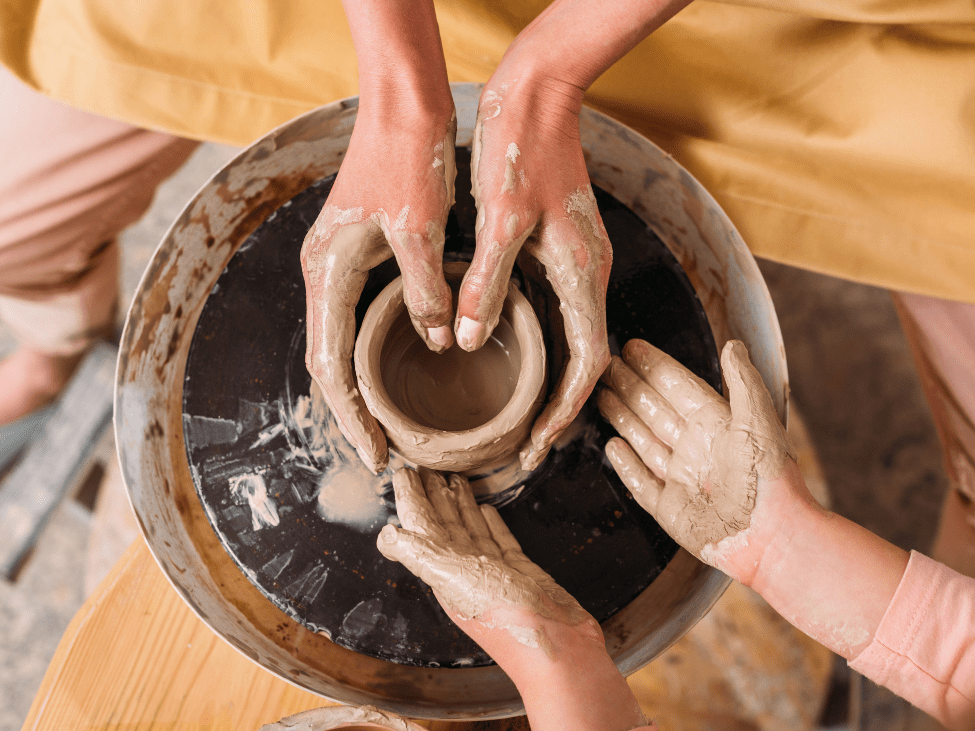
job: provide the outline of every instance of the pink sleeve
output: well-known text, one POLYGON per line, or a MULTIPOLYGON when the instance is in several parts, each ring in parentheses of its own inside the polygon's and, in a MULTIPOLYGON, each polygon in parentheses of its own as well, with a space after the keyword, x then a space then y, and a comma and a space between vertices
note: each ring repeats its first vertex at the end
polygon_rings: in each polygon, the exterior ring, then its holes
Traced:
POLYGON ((975 723, 975 579, 964 576, 917 552, 912 552, 907 569, 872 641, 849 665, 852 669, 901 696, 951 728, 972 728, 975 723))

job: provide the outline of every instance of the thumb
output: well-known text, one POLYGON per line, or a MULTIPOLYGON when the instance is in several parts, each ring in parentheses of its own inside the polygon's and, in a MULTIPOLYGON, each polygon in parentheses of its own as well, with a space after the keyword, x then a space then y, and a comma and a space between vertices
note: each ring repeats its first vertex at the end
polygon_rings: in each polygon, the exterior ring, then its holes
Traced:
POLYGON ((452 318, 452 294, 444 276, 442 260, 444 245, 444 234, 442 229, 431 222, 425 234, 401 230, 390 230, 387 235, 402 275, 404 302, 415 329, 428 348, 436 352, 442 352, 452 345, 453 337, 450 325, 452 318))
POLYGON ((721 357, 723 372, 728 388, 733 421, 739 423, 757 442, 759 458, 759 473, 766 477, 773 477, 778 475, 786 458, 795 458, 795 451, 777 414, 771 397, 759 373, 751 363, 745 346, 741 341, 731 340, 724 346, 721 357))

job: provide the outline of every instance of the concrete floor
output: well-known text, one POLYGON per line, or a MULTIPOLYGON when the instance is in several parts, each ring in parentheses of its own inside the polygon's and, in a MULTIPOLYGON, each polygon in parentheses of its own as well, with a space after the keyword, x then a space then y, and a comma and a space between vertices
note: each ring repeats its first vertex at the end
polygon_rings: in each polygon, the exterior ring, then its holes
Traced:
MULTIPOLYGON (((761 264, 782 323, 795 403, 804 416, 820 456, 837 511, 905 548, 926 548, 933 534, 945 483, 937 439, 894 309, 885 291, 765 262, 761 264)), ((0 731, 19 730, 61 633, 83 600, 82 569, 91 514, 78 500, 65 503, 44 532, 34 554, 15 583, 0 582, 0 731)), ((144 265, 166 228, 202 183, 234 154, 234 149, 206 144, 175 177, 162 187, 149 214, 123 236, 124 288, 127 298, 134 291, 144 265)), ((0 353, 12 345, 0 328, 0 353)))

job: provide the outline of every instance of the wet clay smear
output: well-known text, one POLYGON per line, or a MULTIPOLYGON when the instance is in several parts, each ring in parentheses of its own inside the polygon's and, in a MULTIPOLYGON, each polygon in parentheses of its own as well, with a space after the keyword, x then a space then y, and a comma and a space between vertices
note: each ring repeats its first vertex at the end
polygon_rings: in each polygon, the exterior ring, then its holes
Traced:
MULTIPOLYGON (((199 318, 187 362, 183 394, 183 422, 187 457, 200 500, 219 539, 244 573, 278 609, 350 650, 399 663, 426 666, 464 667, 488 664, 491 660, 448 619, 429 589, 399 564, 384 558, 376 548, 376 537, 386 523, 396 523, 391 474, 407 462, 393 452, 386 472, 373 476, 346 442, 320 399, 311 398, 311 379, 305 369, 305 295, 299 260, 301 242, 327 199, 331 178, 312 185, 272 214, 242 245, 216 283, 199 318)), ((602 448, 614 432, 589 402, 542 465, 525 479, 521 472, 512 500, 498 510, 526 553, 600 621, 610 618, 647 587, 675 554, 678 547, 633 500, 603 456, 602 448)), ((615 252, 607 304, 611 347, 615 350, 633 336, 649 341, 719 388, 718 355, 701 305, 672 254, 639 218, 602 190, 594 192, 615 252)), ((447 223, 445 260, 469 261, 473 255, 475 211, 470 192, 470 150, 457 148, 457 202, 447 223)), ((543 279, 516 266, 515 275, 550 339, 549 389, 558 382, 563 350, 559 309, 543 279)), ((373 271, 356 311, 359 323, 372 299, 399 273, 392 259, 373 271)), ((454 396, 442 397, 419 408, 433 409, 430 419, 441 419, 454 396)), ((462 383, 419 386, 440 394, 467 385, 462 383)), ((479 419, 492 408, 488 396, 481 414, 462 418, 479 419)))

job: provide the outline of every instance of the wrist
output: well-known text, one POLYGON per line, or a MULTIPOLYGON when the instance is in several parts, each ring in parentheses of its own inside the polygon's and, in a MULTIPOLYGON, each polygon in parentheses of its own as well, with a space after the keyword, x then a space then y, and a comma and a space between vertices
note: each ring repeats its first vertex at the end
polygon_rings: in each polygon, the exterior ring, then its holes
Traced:
POLYGON ((419 0, 407 3, 378 0, 345 0, 344 6, 357 56, 360 100, 360 114, 382 116, 440 116, 449 120, 453 107, 433 0, 419 0))
POLYGON ((578 625, 568 625, 557 621, 540 618, 539 627, 544 636, 544 647, 525 648, 514 657, 508 656, 502 667, 515 683, 522 697, 533 731, 556 729, 560 731, 626 731, 644 726, 647 722, 632 692, 607 652, 601 631, 591 618, 578 625))
POLYGON ((599 76, 648 35, 687 4, 691 0, 614 0, 610 3, 590 3, 573 0, 555 0, 518 35, 505 57, 533 58, 539 71, 562 81, 584 92, 599 76))
POLYGON ((449 86, 444 77, 443 84, 433 83, 417 75, 417 70, 401 70, 392 74, 380 74, 375 78, 364 79, 360 73, 358 120, 368 123, 375 123, 387 127, 391 125, 403 126, 409 129, 416 129, 417 125, 434 129, 446 129, 454 113, 454 106, 449 86))
POLYGON ((795 515, 781 537, 768 545, 753 587, 776 611, 806 634, 848 660, 854 658, 870 643, 896 591, 907 565, 909 554, 855 523, 820 507, 810 499, 811 506, 797 506, 795 515))
POLYGON ((568 138, 579 140, 579 115, 582 105, 582 91, 555 78, 546 75, 531 63, 529 66, 515 69, 500 66, 482 91, 478 112, 483 120, 492 120, 499 115, 498 104, 501 117, 498 121, 504 124, 508 135, 520 140, 534 140, 536 144, 544 145, 554 140, 564 141, 568 138))
MULTIPOLYGON (((822 521, 828 514, 810 494, 794 461, 789 460, 781 476, 771 479, 759 477, 755 507, 751 514, 749 527, 736 536, 727 539, 737 550, 729 551, 723 565, 716 566, 742 584, 760 593, 775 580, 782 565, 794 560, 796 552, 805 550, 813 536, 818 534, 822 521)), ((720 545, 716 553, 721 553, 720 545)))

